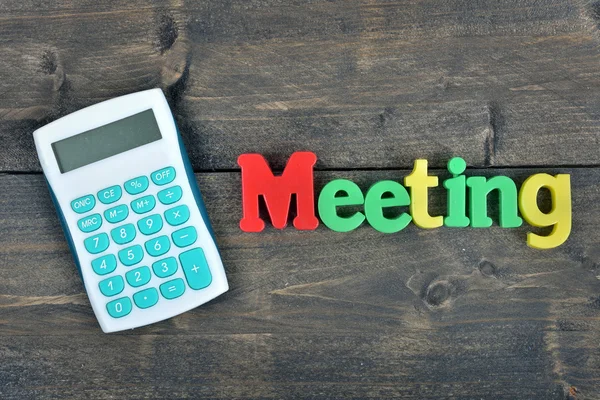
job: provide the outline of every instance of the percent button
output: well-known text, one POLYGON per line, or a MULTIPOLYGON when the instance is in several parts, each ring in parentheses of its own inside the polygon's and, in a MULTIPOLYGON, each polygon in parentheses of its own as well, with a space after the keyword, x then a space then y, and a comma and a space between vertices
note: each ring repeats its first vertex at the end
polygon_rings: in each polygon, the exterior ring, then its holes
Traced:
POLYGON ((145 176, 139 176, 141 177, 134 178, 125 182, 124 187, 128 194, 135 195, 144 192, 148 188, 149 184, 149 179, 145 176))

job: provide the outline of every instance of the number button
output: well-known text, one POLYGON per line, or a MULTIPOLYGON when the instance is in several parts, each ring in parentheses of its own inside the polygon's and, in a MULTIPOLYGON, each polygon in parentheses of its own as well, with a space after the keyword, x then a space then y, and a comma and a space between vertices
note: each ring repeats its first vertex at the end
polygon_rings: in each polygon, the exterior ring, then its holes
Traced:
POLYGON ((110 223, 117 223, 122 221, 126 219, 129 213, 129 210, 127 206, 122 204, 106 210, 104 214, 105 219, 110 223))
POLYGON ((176 272, 178 267, 176 259, 174 257, 170 257, 165 259, 158 261, 152 264, 152 268, 154 272, 154 274, 160 278, 164 278, 172 275, 176 272))
POLYGON ((179 297, 184 293, 185 289, 185 285, 183 279, 178 278, 167 282, 160 285, 159 289, 163 297, 170 300, 179 297))
POLYGON ((108 248, 109 244, 109 239, 107 233, 102 233, 89 237, 84 240, 84 245, 87 251, 92 254, 96 254, 102 252, 108 248))
POLYGON ((149 182, 148 178, 144 176, 139 176, 141 177, 134 178, 128 181, 124 184, 125 189, 129 194, 134 195, 144 192, 149 186, 149 182))
POLYGON ((212 278, 203 250, 200 248, 196 248, 180 254, 179 258, 188 284, 192 289, 197 290, 202 289, 210 285, 212 278))
POLYGON ((142 219, 137 222, 138 228, 144 235, 151 235, 161 230, 163 225, 162 219, 159 214, 156 214, 142 219))
POLYGON ((134 212, 138 214, 142 214, 151 211, 155 206, 156 202, 154 196, 148 195, 137 199, 131 202, 131 207, 134 212))
POLYGON ((93 214, 79 220, 77 223, 80 230, 86 233, 92 232, 100 228, 102 224, 102 219, 100 214, 93 214))
POLYGON ((163 235, 148 241, 145 244, 146 251, 152 256, 155 257, 162 255, 169 251, 170 247, 170 242, 168 237, 163 235))
POLYGON ((91 263, 92 268, 95 273, 99 275, 105 275, 114 271, 117 265, 115 256, 111 254, 94 259, 91 263))
POLYGON ((89 211, 94 208, 95 204, 95 200, 94 196, 90 194, 76 199, 71 202, 71 206, 73 210, 77 213, 81 214, 89 211))
POLYGON ((119 318, 123 317, 127 315, 131 312, 132 306, 131 300, 127 297, 123 297, 107 303, 106 307, 108 312, 111 317, 115 318, 119 318))
POLYGON ((98 199, 104 204, 109 204, 113 203, 117 201, 121 198, 122 192, 121 187, 117 185, 99 191, 97 194, 98 199))
POLYGON ((132 241, 136 236, 136 232, 134 224, 127 224, 120 227, 114 228, 116 229, 111 230, 111 236, 114 242, 120 245, 128 243, 132 241))
POLYGON ((99 287, 102 294, 109 297, 116 295, 122 292, 124 288, 124 281, 121 276, 117 275, 104 280, 99 282, 99 287))
POLYGON ((194 243, 197 239, 197 233, 196 229, 192 226, 190 226, 173 232, 171 236, 173 241, 177 247, 185 247, 190 245, 194 243))
POLYGON ((172 167, 167 167, 154 172, 151 175, 152 181, 157 185, 164 185, 169 183, 173 181, 176 175, 175 169, 172 167))
POLYGON ((158 291, 154 288, 149 288, 136 293, 132 296, 137 307, 143 309, 151 307, 158 302, 158 291))
POLYGON ((181 205, 167 210, 164 214, 165 218, 169 224, 175 226, 180 225, 184 223, 188 220, 190 215, 189 212, 189 208, 185 205, 181 205))
POLYGON ((175 186, 159 191, 157 195, 159 200, 163 204, 168 205, 176 202, 180 200, 182 196, 182 190, 180 186, 175 186))
POLYGON ((143 266, 130 271, 126 273, 126 279, 129 285, 133 287, 137 287, 142 286, 149 282, 151 278, 151 274, 150 270, 147 266, 143 266))
POLYGON ((142 247, 139 245, 135 245, 128 248, 122 250, 118 252, 118 257, 121 263, 126 266, 131 266, 136 264, 140 262, 143 258, 144 253, 142 247))

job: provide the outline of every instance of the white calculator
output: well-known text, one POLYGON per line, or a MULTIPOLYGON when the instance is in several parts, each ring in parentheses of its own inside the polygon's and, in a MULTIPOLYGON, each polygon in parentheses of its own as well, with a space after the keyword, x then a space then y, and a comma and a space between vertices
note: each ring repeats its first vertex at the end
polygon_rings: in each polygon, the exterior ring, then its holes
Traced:
POLYGON ((183 144, 166 100, 160 88, 118 97, 80 110, 47 125, 33 132, 38 155, 66 236, 78 267, 95 314, 103 331, 112 332, 135 328, 172 317, 205 303, 228 290, 227 279, 198 187, 183 144))

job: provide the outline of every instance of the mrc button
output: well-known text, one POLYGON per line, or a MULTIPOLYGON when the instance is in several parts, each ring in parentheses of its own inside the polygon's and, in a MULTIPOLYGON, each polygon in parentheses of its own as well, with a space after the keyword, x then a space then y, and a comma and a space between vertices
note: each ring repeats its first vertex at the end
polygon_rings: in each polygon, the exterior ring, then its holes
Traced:
POLYGON ((175 177, 176 173, 174 167, 167 167, 156 171, 151 174, 151 178, 155 185, 164 185, 169 183, 173 181, 175 177))
POLYGON ((95 204, 95 200, 94 196, 90 194, 76 199, 71 202, 71 206, 73 210, 77 213, 81 214, 89 211, 94 208, 95 204))

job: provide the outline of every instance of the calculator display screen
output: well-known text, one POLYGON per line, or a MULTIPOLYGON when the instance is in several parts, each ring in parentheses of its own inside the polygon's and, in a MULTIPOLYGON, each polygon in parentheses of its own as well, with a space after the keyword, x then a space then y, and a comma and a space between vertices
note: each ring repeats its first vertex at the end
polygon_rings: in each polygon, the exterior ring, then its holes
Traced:
POLYGON ((61 174, 92 163, 161 139, 162 137, 152 109, 150 109, 111 123, 82 133, 53 143, 52 146, 61 174))

